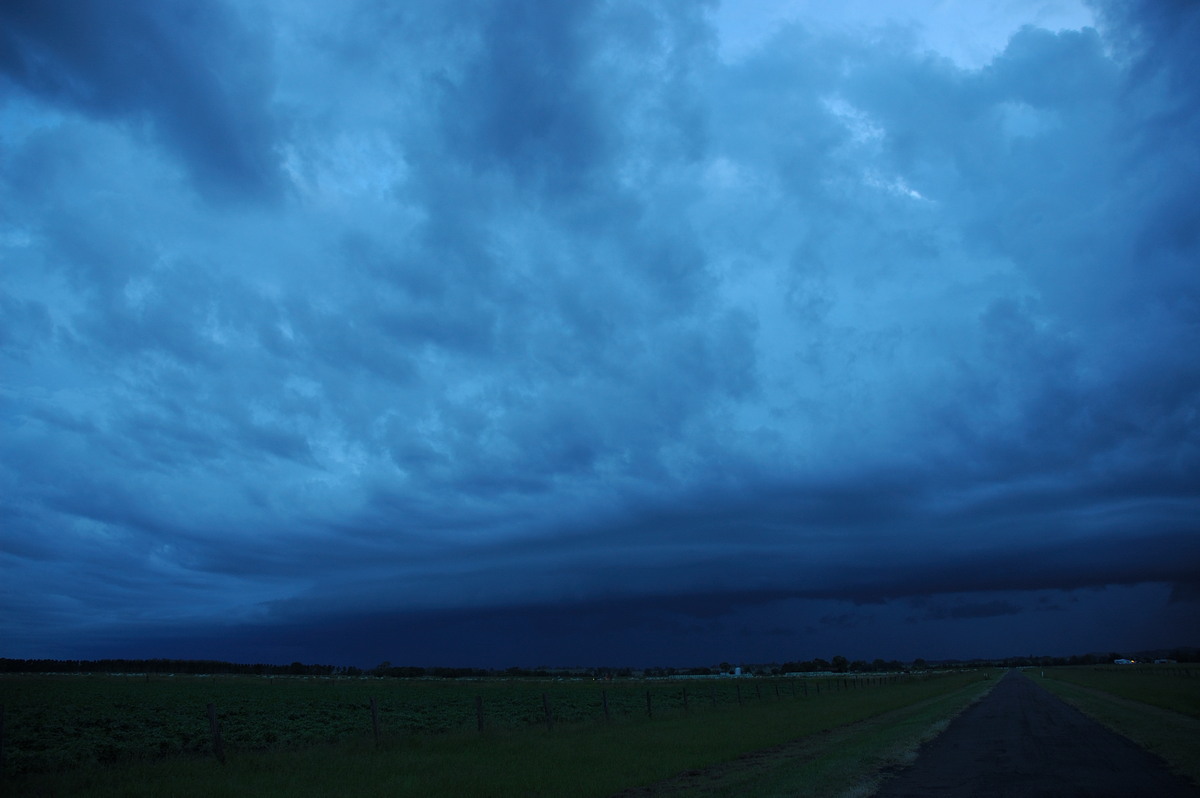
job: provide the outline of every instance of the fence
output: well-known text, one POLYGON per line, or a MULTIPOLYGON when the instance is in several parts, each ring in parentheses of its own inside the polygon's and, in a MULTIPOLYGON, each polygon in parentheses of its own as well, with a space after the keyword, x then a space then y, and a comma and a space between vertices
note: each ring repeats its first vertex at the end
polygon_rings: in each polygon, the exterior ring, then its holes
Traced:
MULTIPOLYGON (((774 678, 741 677, 612 681, 395 680, 280 677, 158 677, 153 680, 95 676, 27 678, 29 687, 50 680, 39 698, 36 689, 22 691, 25 700, 0 706, 0 775, 182 753, 209 755, 224 763, 229 751, 331 742, 370 736, 378 747, 390 736, 439 733, 489 733, 543 725, 548 733, 562 726, 695 716, 752 705, 819 698, 929 678, 928 673, 774 678), (77 761, 37 753, 50 749, 42 734, 72 740, 77 761)), ((0 687, 14 682, 7 676, 0 687)))

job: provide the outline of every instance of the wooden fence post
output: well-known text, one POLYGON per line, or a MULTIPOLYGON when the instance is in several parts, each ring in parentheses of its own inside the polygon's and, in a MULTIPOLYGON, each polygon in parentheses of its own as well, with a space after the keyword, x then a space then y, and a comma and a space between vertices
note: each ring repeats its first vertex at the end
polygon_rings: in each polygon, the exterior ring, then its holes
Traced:
POLYGON ((683 707, 685 714, 689 714, 688 699, 686 685, 682 690, 682 699, 683 707))
POLYGON ((380 729, 377 700, 373 696, 370 700, 370 706, 372 721, 374 741, 377 748, 380 744, 380 729))
POLYGON ((717 706, 717 693, 715 685, 711 685, 711 695, 712 705, 715 709, 717 706))
POLYGON ((646 704, 648 717, 652 719, 653 715, 651 691, 647 689, 646 696, 646 704))
POLYGON ((756 680, 755 685, 756 699, 761 702, 761 691, 759 683, 756 680))
POLYGON ((740 687, 740 683, 735 683, 738 704, 741 706, 743 702, 742 697, 741 689, 740 687))
POLYGON ((551 730, 553 725, 553 718, 550 705, 547 694, 543 691, 542 698, 544 711, 548 730, 551 730))
POLYGON ((482 695, 477 695, 475 698, 475 707, 476 711, 477 729, 481 734, 484 730, 484 723, 483 700, 482 695))
POLYGON ((780 693, 779 684, 777 680, 773 682, 776 698, 778 701, 780 698, 780 693))
POLYGON ((207 712, 210 724, 210 730, 212 739, 213 753, 221 764, 225 764, 225 757, 215 705, 212 702, 207 705, 207 712))
POLYGON ((5 711, 4 705, 0 704, 0 779, 3 779, 4 769, 4 709, 5 711))
POLYGON ((602 690, 602 704, 605 721, 606 723, 611 721, 609 705, 607 695, 607 690, 602 690))

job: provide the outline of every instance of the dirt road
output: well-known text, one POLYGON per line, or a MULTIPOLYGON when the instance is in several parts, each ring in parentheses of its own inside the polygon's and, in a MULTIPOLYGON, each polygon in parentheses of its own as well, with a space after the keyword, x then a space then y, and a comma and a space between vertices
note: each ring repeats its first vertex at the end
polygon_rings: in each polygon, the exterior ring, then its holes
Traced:
POLYGON ((1169 773, 1162 761, 1079 712, 1017 671, 1010 671, 982 701, 964 711, 942 734, 922 747, 915 763, 883 783, 875 798, 958 796, 998 797, 1069 796, 1150 796, 1154 798, 1199 797, 1200 791, 1184 778, 1169 773))

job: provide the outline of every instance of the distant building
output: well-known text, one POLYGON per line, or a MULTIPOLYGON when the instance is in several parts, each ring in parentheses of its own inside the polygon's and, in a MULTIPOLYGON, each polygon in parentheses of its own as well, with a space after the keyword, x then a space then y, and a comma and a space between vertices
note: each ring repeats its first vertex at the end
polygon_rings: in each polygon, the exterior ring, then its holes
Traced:
POLYGON ((1119 658, 1112 661, 1117 665, 1127 665, 1134 664, 1134 661, 1129 659, 1123 658, 1119 658))
POLYGON ((1155 659, 1154 662, 1156 664, 1176 664, 1177 660, 1166 658, 1155 659))

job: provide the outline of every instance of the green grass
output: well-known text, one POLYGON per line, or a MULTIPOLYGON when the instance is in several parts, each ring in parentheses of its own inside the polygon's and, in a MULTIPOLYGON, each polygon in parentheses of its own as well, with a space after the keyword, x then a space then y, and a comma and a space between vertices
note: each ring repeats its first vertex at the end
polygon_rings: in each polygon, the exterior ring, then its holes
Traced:
MULTIPOLYGON (((557 724, 595 721, 604 717, 602 702, 606 696, 611 718, 645 716, 647 691, 651 692, 653 712, 662 716, 682 713, 685 688, 692 713, 737 704, 739 689, 745 702, 775 699, 773 686, 760 698, 752 683, 717 680, 699 684, 674 681, 624 682, 492 680, 483 681, 175 676, 0 676, 0 702, 7 714, 5 773, 18 774, 209 751, 210 741, 206 705, 215 704, 225 744, 231 751, 299 747, 359 739, 372 733, 370 702, 376 699, 382 736, 452 733, 477 728, 476 699, 482 700, 486 727, 492 731, 544 724, 544 694, 557 724)), ((782 682, 781 695, 789 695, 796 682, 782 682)))
MULTIPOLYGON (((496 727, 481 735, 465 728, 438 734, 391 734, 377 750, 364 735, 332 744, 264 750, 232 749, 224 766, 207 757, 184 755, 149 761, 87 766, 56 773, 30 774, 8 778, 8 786, 22 795, 175 796, 206 795, 373 795, 606 796, 632 786, 656 783, 685 771, 701 769, 791 741, 808 738, 910 707, 920 707, 911 717, 904 716, 869 730, 864 727, 862 740, 849 745, 861 754, 839 765, 835 757, 825 774, 794 773, 787 777, 844 782, 875 761, 873 752, 892 747, 951 704, 939 700, 983 689, 982 674, 967 673, 833 692, 827 684, 821 695, 793 698, 785 688, 776 699, 772 682, 759 680, 759 701, 751 679, 741 683, 746 704, 727 703, 713 709, 697 684, 689 713, 664 705, 653 720, 644 717, 644 690, 637 684, 642 712, 617 716, 610 724, 591 719, 545 727, 496 727)), ((817 745, 817 759, 829 758, 835 752, 817 745)))
POLYGON ((1047 668, 1043 679, 1035 672, 1029 673, 1038 683, 1106 726, 1162 758, 1174 770, 1200 786, 1200 715, 1197 708, 1197 679, 1161 672, 1150 675, 1106 669, 1071 668, 1047 668))
POLYGON ((1133 666, 1065 667, 1047 669, 1043 671, 1051 678, 1106 692, 1121 697, 1195 717, 1200 719, 1200 668, 1190 665, 1137 665, 1133 666))
POLYGON ((660 785, 659 794, 699 795, 708 798, 739 798, 743 796, 863 796, 874 794, 887 772, 908 765, 915 760, 920 745, 941 733, 955 716, 987 694, 996 681, 977 679, 934 697, 818 734, 813 734, 771 749, 760 751, 702 772, 685 774, 660 785))

